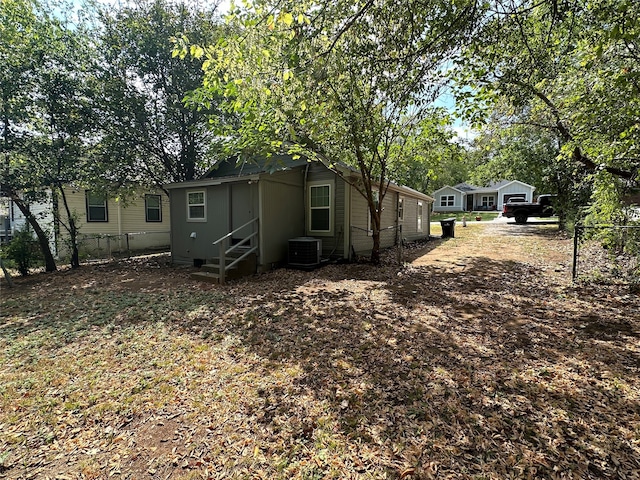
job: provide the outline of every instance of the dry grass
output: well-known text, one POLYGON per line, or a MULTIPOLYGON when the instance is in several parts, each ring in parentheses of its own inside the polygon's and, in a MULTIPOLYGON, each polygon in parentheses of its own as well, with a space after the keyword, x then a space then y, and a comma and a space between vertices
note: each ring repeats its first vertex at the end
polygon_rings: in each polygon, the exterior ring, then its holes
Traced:
POLYGON ((640 298, 617 286, 594 288, 569 284, 569 242, 549 226, 471 225, 466 229, 456 228, 456 239, 437 241, 404 252, 414 261, 404 266, 333 265, 310 273, 283 269, 220 288, 189 281, 189 269, 172 268, 162 256, 20 279, 16 290, 2 290, 0 341, 0 478, 302 478, 640 478, 640 298))

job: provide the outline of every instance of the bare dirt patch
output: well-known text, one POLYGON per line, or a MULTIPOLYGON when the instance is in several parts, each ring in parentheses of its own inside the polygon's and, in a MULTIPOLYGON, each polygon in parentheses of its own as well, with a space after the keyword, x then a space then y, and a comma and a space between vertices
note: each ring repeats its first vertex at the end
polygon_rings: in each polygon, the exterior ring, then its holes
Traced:
POLYGON ((190 281, 191 268, 172 268, 166 255, 18 279, 15 290, 2 289, 0 338, 0 478, 18 478, 636 478, 640 477, 640 297, 621 287, 570 284, 570 242, 549 225, 456 225, 456 238, 407 247, 402 267, 389 252, 381 268, 363 264, 333 265, 311 272, 282 269, 220 287, 190 281))

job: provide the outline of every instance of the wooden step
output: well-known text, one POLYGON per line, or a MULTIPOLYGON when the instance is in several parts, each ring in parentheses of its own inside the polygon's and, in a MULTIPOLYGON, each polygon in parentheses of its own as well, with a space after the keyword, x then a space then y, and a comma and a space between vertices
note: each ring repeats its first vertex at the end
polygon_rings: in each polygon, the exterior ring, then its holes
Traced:
MULTIPOLYGON (((257 263, 257 258, 255 254, 252 254, 232 267, 226 269, 225 278, 229 280, 233 280, 256 273, 257 263)), ((219 258, 213 258, 200 267, 200 271, 191 274, 191 278, 196 280, 205 281, 211 283, 219 283, 219 258)), ((235 258, 225 258, 225 265, 228 265, 237 259, 235 258)))
POLYGON ((218 273, 209 272, 203 271, 195 272, 190 275, 190 278, 200 281, 210 283, 219 284, 220 277, 218 273))

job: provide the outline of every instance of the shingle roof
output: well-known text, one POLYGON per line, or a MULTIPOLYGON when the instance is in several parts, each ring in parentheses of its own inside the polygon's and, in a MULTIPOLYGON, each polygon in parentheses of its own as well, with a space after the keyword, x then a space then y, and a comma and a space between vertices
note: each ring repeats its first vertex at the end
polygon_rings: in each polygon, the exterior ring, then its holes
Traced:
POLYGON ((466 192, 469 191, 477 190, 479 187, 463 182, 456 185, 453 188, 466 192))
POLYGON ((238 177, 263 173, 271 173, 288 169, 304 165, 308 163, 306 158, 302 157, 295 159, 290 155, 274 155, 268 158, 257 158, 254 160, 242 160, 238 161, 237 157, 233 157, 218 163, 215 167, 206 174, 203 178, 211 178, 238 177))

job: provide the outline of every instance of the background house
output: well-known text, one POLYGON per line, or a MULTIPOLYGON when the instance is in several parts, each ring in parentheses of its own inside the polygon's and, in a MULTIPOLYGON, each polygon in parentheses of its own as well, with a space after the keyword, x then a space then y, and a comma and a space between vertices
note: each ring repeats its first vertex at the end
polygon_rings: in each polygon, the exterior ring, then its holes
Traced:
MULTIPOLYGON (((165 248, 169 249, 170 227, 170 212, 167 195, 158 191, 146 191, 135 195, 127 202, 81 189, 66 187, 64 191, 72 214, 78 227, 80 239, 80 254, 87 256, 105 256, 115 252, 165 248)), ((56 224, 58 217, 62 223, 66 223, 68 218, 61 199, 52 197, 51 191, 46 191, 45 199, 29 204, 30 211, 36 215, 41 226, 49 235, 52 252, 56 257, 65 257, 68 253, 68 234, 62 226, 56 224), (54 214, 57 208, 59 217, 54 214)), ((21 211, 9 199, 8 204, 8 224, 12 233, 24 228, 27 221, 21 211)))
POLYGON ((479 187, 465 183, 461 183, 454 186, 446 186, 436 190, 433 194, 434 199, 433 212, 480 211, 502 210, 504 204, 512 197, 521 197, 532 203, 535 187, 516 180, 511 181, 503 180, 484 187, 479 187))
MULTIPOLYGON (((372 247, 371 222, 366 201, 353 185, 361 179, 359 173, 343 166, 336 174, 321 163, 284 156, 280 156, 269 162, 262 161, 237 165, 235 160, 224 162, 203 179, 167 185, 166 189, 170 192, 172 221, 171 230, 171 248, 173 261, 180 264, 205 263, 218 256, 218 250, 212 243, 233 231, 231 244, 237 243, 255 233, 250 244, 257 249, 257 271, 263 271, 288 262, 289 240, 300 238, 319 247, 322 258, 350 259, 357 255, 369 255, 372 247)), ((415 239, 429 236, 429 215, 433 198, 411 189, 391 184, 383 201, 381 244, 383 248, 397 244, 400 238, 415 239)))

